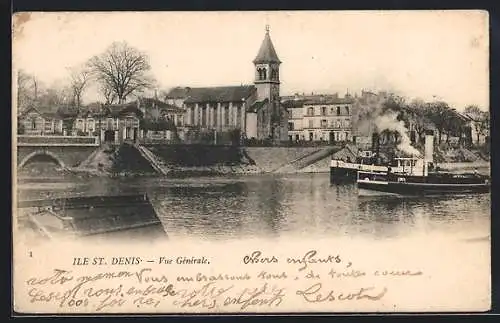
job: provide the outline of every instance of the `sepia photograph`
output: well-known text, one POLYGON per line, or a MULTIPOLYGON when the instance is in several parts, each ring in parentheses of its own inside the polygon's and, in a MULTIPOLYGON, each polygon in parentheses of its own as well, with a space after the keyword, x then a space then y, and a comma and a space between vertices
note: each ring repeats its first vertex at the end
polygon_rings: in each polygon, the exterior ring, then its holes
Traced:
POLYGON ((193 313, 263 313, 440 312, 489 311, 491 304, 491 209, 489 69, 489 13, 473 10, 421 11, 47 12, 24 12, 13 15, 12 35, 13 155, 13 307, 18 314, 193 313))

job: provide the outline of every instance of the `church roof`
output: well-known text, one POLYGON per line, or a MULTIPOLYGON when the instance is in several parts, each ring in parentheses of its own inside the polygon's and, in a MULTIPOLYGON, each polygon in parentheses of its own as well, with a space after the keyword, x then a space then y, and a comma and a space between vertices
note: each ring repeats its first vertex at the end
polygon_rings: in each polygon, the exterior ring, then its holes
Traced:
POLYGON ((190 88, 185 103, 191 103, 214 102, 234 102, 241 101, 248 98, 256 89, 254 85, 243 85, 241 86, 235 86, 213 87, 194 88, 190 88))
POLYGON ((253 62, 256 63, 267 63, 272 62, 277 63, 281 63, 281 62, 278 57, 270 37, 269 32, 267 29, 266 32, 265 36, 258 53, 256 57, 253 62))

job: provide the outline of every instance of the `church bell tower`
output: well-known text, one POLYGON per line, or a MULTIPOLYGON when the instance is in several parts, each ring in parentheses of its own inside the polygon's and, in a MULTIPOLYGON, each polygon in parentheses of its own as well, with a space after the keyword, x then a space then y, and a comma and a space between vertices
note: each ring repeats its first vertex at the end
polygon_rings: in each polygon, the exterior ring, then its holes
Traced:
POLYGON ((279 70, 281 62, 276 53, 269 34, 269 27, 267 24, 265 36, 258 53, 256 57, 253 61, 255 68, 255 79, 254 83, 257 89, 257 95, 259 101, 267 99, 271 102, 279 102, 280 90, 280 76, 279 70))
POLYGON ((269 34, 269 27, 267 24, 265 36, 258 53, 256 57, 253 61, 255 68, 255 78, 254 82, 257 92, 257 101, 267 101, 258 115, 258 138, 270 138, 276 143, 286 140, 288 131, 287 126, 287 114, 284 110, 280 102, 280 66, 281 62, 277 55, 269 34))

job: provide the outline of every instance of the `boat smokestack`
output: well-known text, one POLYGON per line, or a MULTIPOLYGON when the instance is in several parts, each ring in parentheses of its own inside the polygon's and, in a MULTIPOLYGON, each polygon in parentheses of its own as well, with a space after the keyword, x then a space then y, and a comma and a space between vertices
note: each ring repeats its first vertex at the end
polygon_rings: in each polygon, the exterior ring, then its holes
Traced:
POLYGON ((433 161, 434 138, 433 132, 431 131, 426 131, 425 135, 424 158, 427 164, 428 163, 432 163, 433 161))
POLYGON ((379 134, 376 132, 375 131, 372 135, 372 148, 371 146, 372 152, 373 152, 378 154, 379 150, 380 141, 379 138, 379 134))

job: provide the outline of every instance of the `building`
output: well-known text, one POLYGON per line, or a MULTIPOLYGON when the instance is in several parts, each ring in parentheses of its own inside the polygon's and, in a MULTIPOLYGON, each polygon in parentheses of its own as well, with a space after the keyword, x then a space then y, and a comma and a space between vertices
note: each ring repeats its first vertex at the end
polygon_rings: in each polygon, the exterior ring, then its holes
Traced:
POLYGON ((308 141, 317 141, 333 143, 338 142, 352 141, 352 119, 353 105, 354 101, 348 97, 340 98, 336 95, 314 95, 294 98, 283 103, 288 109, 289 124, 288 139, 293 142, 308 141))
POLYGON ((240 129, 246 132, 247 118, 246 113, 250 106, 256 99, 256 87, 250 85, 245 86, 232 86, 218 87, 190 88, 188 95, 183 101, 185 112, 186 127, 196 127, 213 130, 222 131, 228 131, 236 129, 240 129))
POLYGON ((141 133, 140 137, 146 140, 165 140, 169 141, 174 140, 183 140, 185 131, 184 122, 185 109, 181 107, 161 101, 155 98, 141 98, 136 101, 137 106, 142 112, 144 117, 141 121, 141 133))
POLYGON ((208 87, 177 87, 170 90, 164 98, 167 103, 185 109, 184 121, 187 131, 200 131, 216 133, 239 130, 243 139, 270 140, 277 142, 287 140, 287 115, 285 107, 280 102, 280 61, 270 37, 267 26, 265 36, 257 55, 253 61, 255 72, 254 85, 208 87))
POLYGON ((143 117, 143 113, 134 102, 126 104, 104 105, 100 112, 90 112, 86 111, 79 114, 75 120, 74 127, 78 134, 82 134, 99 136, 101 142, 115 143, 115 144, 127 141, 135 141, 140 138, 140 121, 143 117))
POLYGON ((29 107, 20 114, 18 118, 18 133, 28 135, 63 135, 63 118, 57 111, 48 111, 40 110, 34 107, 29 107))

